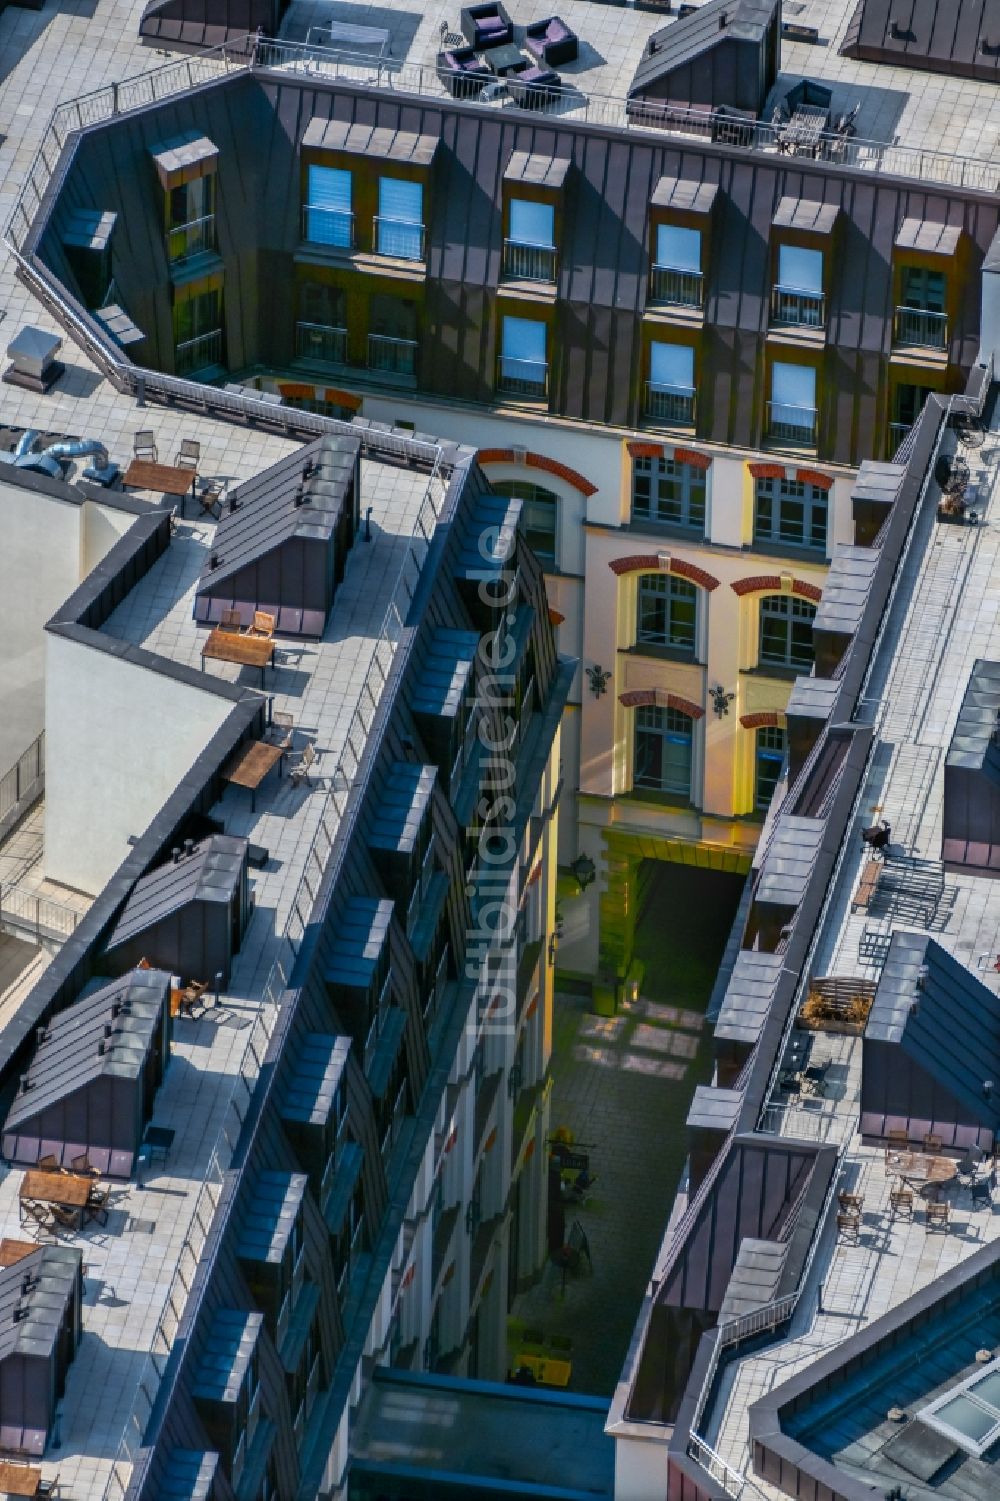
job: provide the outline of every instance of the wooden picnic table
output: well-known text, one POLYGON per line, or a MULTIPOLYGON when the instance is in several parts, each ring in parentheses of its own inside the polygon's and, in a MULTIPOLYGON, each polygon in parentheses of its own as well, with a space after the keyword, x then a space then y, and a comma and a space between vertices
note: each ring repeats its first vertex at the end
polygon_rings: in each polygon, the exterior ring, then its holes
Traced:
POLYGON ((280 764, 285 751, 281 745, 265 741, 257 741, 252 743, 224 773, 225 780, 235 785, 249 789, 251 793, 251 807, 254 812, 256 791, 268 773, 277 764, 280 772, 280 764))
POLYGON ((829 122, 829 111, 822 106, 812 105, 800 105, 794 112, 790 120, 783 130, 779 140, 779 149, 784 152, 794 154, 801 152, 815 152, 820 143, 821 137, 829 122))
POLYGON ((16 1497, 37 1497, 42 1478, 42 1472, 40 1468, 7 1460, 0 1460, 0 1494, 16 1497))
POLYGON ((202 649, 202 670, 207 659, 231 662, 244 666, 258 666, 261 673, 261 687, 264 687, 266 666, 273 665, 275 645, 271 638, 247 635, 215 627, 211 632, 202 649))
POLYGON ((75 1215, 78 1227, 82 1224, 84 1210, 87 1206, 90 1193, 96 1181, 88 1175, 35 1168, 25 1171, 19 1190, 19 1201, 22 1206, 26 1203, 54 1205, 67 1210, 75 1215))
POLYGON ((889 1152, 887 1159, 887 1169, 909 1183, 925 1185, 929 1184, 940 1185, 949 1182, 957 1176, 958 1163, 950 1158, 917 1151, 889 1152))
POLYGON ((194 496, 196 492, 197 469, 166 465, 143 459, 132 459, 123 477, 124 485, 142 489, 185 498, 189 492, 194 496))

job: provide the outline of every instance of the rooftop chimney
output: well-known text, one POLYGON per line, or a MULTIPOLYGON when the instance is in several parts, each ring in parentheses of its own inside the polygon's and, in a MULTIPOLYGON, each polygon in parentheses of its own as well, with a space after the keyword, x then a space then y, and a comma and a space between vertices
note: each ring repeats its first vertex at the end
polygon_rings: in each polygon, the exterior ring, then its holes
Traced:
POLYGON ((47 1028, 43 1025, 41 1025, 36 1028, 36 1044, 41 1045, 47 1038, 47 1028))
POLYGON ((19 1092, 22 1094, 27 1093, 31 1087, 30 1075, 26 1074, 21 1074, 19 1082, 19 1092))
POLYGON ((719 19, 719 29, 724 30, 728 23, 728 12, 721 12, 719 19))
POLYGON ((180 846, 176 846, 171 849, 171 857, 174 864, 179 863, 181 856, 181 850, 180 846))
POLYGON ((189 856, 193 855, 195 848, 195 841, 191 838, 186 838, 183 843, 185 856, 189 856))

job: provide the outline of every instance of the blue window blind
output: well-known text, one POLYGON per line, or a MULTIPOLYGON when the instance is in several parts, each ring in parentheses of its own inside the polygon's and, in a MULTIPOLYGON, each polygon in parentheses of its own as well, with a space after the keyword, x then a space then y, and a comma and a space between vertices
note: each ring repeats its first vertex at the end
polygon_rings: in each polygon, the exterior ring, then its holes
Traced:
POLYGON ((783 288, 821 295, 823 288, 823 251, 782 244, 779 248, 779 266, 778 281, 783 288))
POLYGON ((651 346, 650 379, 654 387, 687 392, 694 388, 694 350, 690 347, 653 342, 651 346))
POLYGON ((698 230, 672 225, 660 224, 657 228, 656 265, 691 272, 701 272, 701 234, 698 230))
POLYGON ((306 238, 313 243, 350 247, 353 243, 353 216, 351 210, 351 172, 345 169, 311 166, 308 170, 308 183, 306 217, 306 238))
POLYGON ((554 207, 548 204, 523 200, 512 199, 510 203, 510 239, 520 244, 554 248, 554 207))
POLYGON ((421 183, 382 176, 379 181, 379 209, 377 229, 377 253, 404 259, 419 260, 423 258, 423 187, 421 183))

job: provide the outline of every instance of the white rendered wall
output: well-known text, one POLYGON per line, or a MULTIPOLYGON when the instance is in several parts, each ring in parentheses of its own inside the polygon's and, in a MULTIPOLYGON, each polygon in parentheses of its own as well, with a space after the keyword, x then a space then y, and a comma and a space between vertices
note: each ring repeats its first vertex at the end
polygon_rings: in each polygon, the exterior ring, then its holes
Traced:
POLYGON ((81 579, 81 507, 26 490, 5 480, 0 468, 0 593, 4 622, 3 665, 0 674, 0 775, 4 775, 44 727, 44 624, 73 591, 81 579))
POLYGON ((82 509, 81 579, 86 577, 104 558, 113 546, 131 527, 137 518, 131 513, 98 503, 87 501, 82 509))
POLYGON ((128 854, 128 835, 141 835, 232 709, 230 701, 51 633, 47 641, 45 694, 46 776, 44 871, 45 877, 96 895, 128 854))

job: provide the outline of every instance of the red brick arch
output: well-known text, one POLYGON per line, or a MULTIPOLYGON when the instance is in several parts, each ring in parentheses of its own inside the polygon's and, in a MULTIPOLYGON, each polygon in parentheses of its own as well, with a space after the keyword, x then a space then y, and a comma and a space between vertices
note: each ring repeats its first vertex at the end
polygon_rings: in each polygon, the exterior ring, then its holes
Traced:
POLYGON ((582 474, 568 466, 540 454, 530 451, 518 453, 510 449, 486 448, 478 450, 477 458, 480 465, 503 464, 522 465, 528 468, 539 470, 553 475, 563 480, 587 498, 596 493, 597 487, 586 479, 582 474))
POLYGON ((676 694, 655 689, 628 690, 619 695, 619 702, 623 707, 632 708, 648 705, 671 708, 696 720, 704 716, 704 709, 699 705, 676 694))
POLYGON ((759 712, 749 713, 740 716, 740 725, 746 729, 755 729, 767 727, 780 727, 784 716, 772 711, 759 712))
POLYGON ((649 554, 631 555, 624 558, 611 560, 608 565, 616 575, 638 572, 657 572, 666 571, 675 576, 684 578, 709 592, 719 587, 720 581, 705 570, 684 560, 672 557, 669 570, 660 570, 658 554, 649 554))
MULTIPOLYGON (((732 581, 731 588, 739 596, 755 593, 773 592, 782 593, 782 583, 780 575, 758 575, 732 581)), ((818 604, 822 597, 822 592, 820 588, 803 580, 793 578, 790 593, 818 604)))
POLYGON ((661 443, 634 440, 627 443, 627 450, 631 458, 657 458, 672 457, 674 462, 688 465, 693 468, 707 470, 711 465, 713 457, 688 448, 676 447, 669 449, 661 443))
POLYGON ((750 462, 748 466, 749 474, 756 479, 788 479, 820 489, 829 490, 833 484, 833 478, 819 471, 810 468, 790 469, 781 464, 770 462, 750 462))

